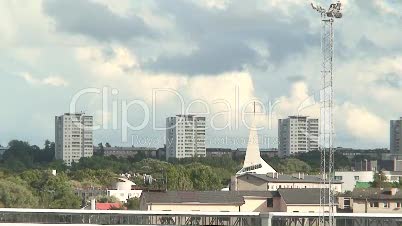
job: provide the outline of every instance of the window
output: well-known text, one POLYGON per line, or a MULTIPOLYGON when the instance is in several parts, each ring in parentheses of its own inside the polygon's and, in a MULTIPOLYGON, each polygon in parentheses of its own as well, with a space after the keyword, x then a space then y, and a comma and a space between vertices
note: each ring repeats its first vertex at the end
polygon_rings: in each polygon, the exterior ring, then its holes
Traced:
POLYGON ((267 198, 267 207, 273 207, 273 198, 267 198))
POLYGON ((334 179, 338 181, 340 181, 344 178, 341 176, 335 176, 334 179))
POLYGON ((401 208, 401 202, 397 202, 397 204, 396 202, 397 208, 401 208))
POLYGON ((383 204, 384 208, 389 208, 389 203, 388 202, 384 202, 383 204))
POLYGON ((370 207, 379 207, 379 203, 377 202, 370 202, 370 207))
POLYGON ((359 176, 354 176, 354 178, 357 182, 359 180, 359 176))

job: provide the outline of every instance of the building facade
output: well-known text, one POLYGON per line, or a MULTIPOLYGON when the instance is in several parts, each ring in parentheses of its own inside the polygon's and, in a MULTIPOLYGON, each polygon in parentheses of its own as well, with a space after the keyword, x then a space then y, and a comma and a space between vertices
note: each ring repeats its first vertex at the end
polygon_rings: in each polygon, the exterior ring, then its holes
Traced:
MULTIPOLYGON (((197 211, 236 212, 258 212, 262 213, 273 212, 289 212, 312 213, 318 213, 320 209, 320 194, 319 189, 280 189, 276 191, 239 191, 235 192, 231 191, 179 191, 157 192, 143 192, 140 201, 140 210, 151 211, 197 211)), ((336 207, 333 211, 336 212, 336 207)))
MULTIPOLYGON (((277 173, 258 174, 252 173, 248 173, 236 177, 232 177, 230 187, 230 191, 275 191, 279 189, 305 189, 320 188, 322 185, 322 181, 318 176, 306 175, 303 173, 298 173, 291 175, 285 175, 277 173)), ((331 185, 335 192, 342 192, 342 181, 336 181, 331 185)), ((325 187, 330 187, 327 183, 325 187)))
POLYGON ((393 154, 402 154, 402 148, 401 141, 402 135, 401 131, 402 125, 402 117, 398 120, 390 120, 390 152, 393 154))
POLYGON ((63 115, 55 117, 55 158, 59 160, 63 160, 66 165, 70 165, 74 162, 78 162, 82 157, 91 157, 93 154, 93 134, 92 130, 93 124, 93 117, 86 115, 83 113, 69 114, 71 113, 66 113, 63 115))
POLYGON ((345 195, 338 197, 339 204, 339 208, 344 211, 347 211, 355 213, 395 213, 402 214, 402 192, 400 192, 398 188, 366 188, 364 189, 354 189, 349 196, 345 195))
POLYGON ((337 181, 343 182, 342 187, 342 192, 351 191, 353 191, 357 184, 360 183, 364 183, 368 184, 368 183, 373 181, 374 176, 375 172, 373 171, 335 171, 335 174, 334 179, 337 181))
POLYGON ((193 115, 177 115, 174 117, 168 117, 166 120, 166 159, 173 158, 200 157, 205 157, 206 155, 205 135, 206 131, 206 124, 205 117, 201 117, 193 115))
POLYGON ((319 128, 319 120, 316 118, 310 118, 306 116, 289 116, 287 119, 278 119, 278 148, 280 156, 287 156, 295 154, 301 152, 307 152, 309 151, 318 150, 319 128))

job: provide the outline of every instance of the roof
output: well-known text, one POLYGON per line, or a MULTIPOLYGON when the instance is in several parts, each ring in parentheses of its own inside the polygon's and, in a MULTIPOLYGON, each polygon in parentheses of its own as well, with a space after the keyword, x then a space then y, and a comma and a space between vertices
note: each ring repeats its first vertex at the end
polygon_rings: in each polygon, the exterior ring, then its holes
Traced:
MULTIPOLYGON (((320 177, 309 175, 305 175, 301 174, 301 179, 299 179, 298 175, 292 175, 274 174, 270 173, 266 174, 253 174, 247 173, 249 174, 244 174, 239 176, 238 178, 246 176, 252 176, 265 181, 268 182, 288 182, 295 183, 293 182, 314 183, 320 183, 321 181, 320 177)), ((333 181, 332 183, 336 184, 340 184, 344 182, 338 181, 333 181)))
POLYGON ((355 188, 351 193, 351 197, 354 199, 371 199, 378 200, 378 199, 382 200, 387 199, 385 200, 390 200, 395 199, 402 200, 402 192, 397 189, 393 190, 397 192, 393 195, 392 196, 391 189, 371 188, 355 188))
MULTIPOLYGON (((300 189, 278 189, 279 194, 283 199, 287 205, 315 205, 319 205, 320 203, 320 189, 318 188, 304 188, 300 189)), ((328 202, 327 199, 326 202, 328 202)))
POLYGON ((110 210, 115 208, 116 209, 120 208, 121 207, 121 203, 96 203, 96 210, 110 210))
POLYGON ((244 197, 263 197, 267 198, 270 197, 274 197, 278 193, 270 191, 168 191, 166 192, 142 192, 141 198, 145 200, 146 203, 172 203, 177 204, 179 203, 184 204, 189 203, 212 204, 244 204, 244 197))
POLYGON ((369 188, 371 186, 370 182, 361 182, 357 181, 355 187, 356 188, 369 188))

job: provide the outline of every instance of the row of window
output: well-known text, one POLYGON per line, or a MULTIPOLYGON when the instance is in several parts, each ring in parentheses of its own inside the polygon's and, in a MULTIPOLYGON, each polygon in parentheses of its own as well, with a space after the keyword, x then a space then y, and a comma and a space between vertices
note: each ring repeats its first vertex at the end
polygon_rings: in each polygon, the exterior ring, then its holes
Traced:
MULTIPOLYGON (((378 208, 379 206, 379 202, 377 201, 374 201, 370 202, 370 207, 374 208, 378 208)), ((382 207, 385 208, 390 208, 390 203, 385 201, 382 203, 382 207)), ((401 208, 401 202, 397 202, 397 204, 396 202, 397 208, 401 208)))

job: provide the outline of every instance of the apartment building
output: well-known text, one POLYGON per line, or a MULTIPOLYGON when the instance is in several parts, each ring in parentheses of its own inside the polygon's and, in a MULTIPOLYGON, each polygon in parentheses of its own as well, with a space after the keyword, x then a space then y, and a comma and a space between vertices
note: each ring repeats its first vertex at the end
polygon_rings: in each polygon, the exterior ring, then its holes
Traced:
POLYGON ((78 162, 82 157, 89 157, 93 155, 93 134, 92 130, 93 124, 93 117, 80 113, 73 114, 69 113, 65 113, 64 115, 58 116, 55 117, 55 158, 59 160, 63 160, 66 165, 70 165, 74 162, 78 162))
POLYGON ((206 152, 205 138, 206 126, 205 117, 201 117, 193 115, 177 115, 174 117, 168 117, 166 120, 166 159, 173 158, 200 157, 206 157, 206 152))
POLYGON ((402 125, 402 117, 398 120, 390 120, 390 152, 393 154, 402 154, 402 148, 401 141, 402 135, 401 131, 402 125))
POLYGON ((279 141, 278 148, 280 156, 287 156, 295 154, 301 152, 306 152, 314 150, 318 150, 319 128, 319 120, 316 118, 310 118, 306 116, 289 116, 287 119, 278 119, 278 137, 279 141))

